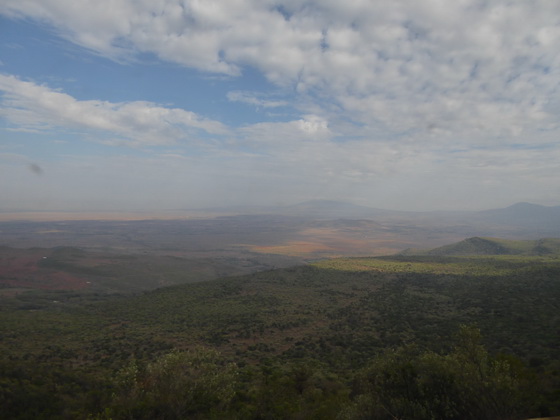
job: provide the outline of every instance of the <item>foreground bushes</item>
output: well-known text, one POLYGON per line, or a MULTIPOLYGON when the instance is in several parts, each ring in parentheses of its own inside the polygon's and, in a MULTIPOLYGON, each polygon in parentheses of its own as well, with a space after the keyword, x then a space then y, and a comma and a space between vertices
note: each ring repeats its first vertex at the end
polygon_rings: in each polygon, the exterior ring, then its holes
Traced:
POLYGON ((285 364, 272 363, 258 367, 239 367, 223 360, 217 352, 205 348, 189 352, 173 352, 143 367, 133 363, 119 372, 114 381, 115 392, 104 413, 97 417, 107 419, 183 419, 190 418, 289 419, 339 419, 343 420, 378 419, 462 419, 493 420, 523 418, 535 397, 531 392, 531 377, 517 360, 510 357, 492 358, 480 343, 480 333, 476 328, 462 327, 458 335, 456 345, 449 354, 443 355, 409 346, 391 350, 375 358, 362 370, 342 379, 313 361, 285 364))
POLYGON ((216 351, 207 349, 199 349, 188 352, 172 352, 141 368, 134 362, 119 372, 115 380, 115 393, 113 399, 105 413, 105 417, 128 419, 164 419, 207 418, 217 416, 227 410, 237 388, 236 377, 239 369, 233 364, 225 363, 216 351))
POLYGON ((531 377, 517 360, 510 357, 492 358, 480 343, 480 332, 474 328, 462 327, 455 347, 450 354, 442 355, 431 352, 420 352, 413 346, 390 351, 374 360, 371 365, 358 376, 354 387, 355 397, 351 405, 344 409, 341 417, 351 419, 432 419, 493 420, 522 418, 525 414, 530 400, 535 397, 531 391, 531 377))

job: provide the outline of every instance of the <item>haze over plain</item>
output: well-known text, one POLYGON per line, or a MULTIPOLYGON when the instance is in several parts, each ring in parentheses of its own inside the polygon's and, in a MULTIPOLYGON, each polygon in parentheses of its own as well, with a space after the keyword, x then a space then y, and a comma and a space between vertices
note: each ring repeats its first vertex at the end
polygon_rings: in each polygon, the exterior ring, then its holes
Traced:
POLYGON ((503 207, 522 200, 551 206, 560 204, 560 123, 560 3, 553 1, 346 1, 170 1, 4 0, 0 5, 0 192, 2 211, 107 210, 155 210, 238 205, 286 205, 310 199, 345 200, 372 207, 405 210, 472 210, 503 207))

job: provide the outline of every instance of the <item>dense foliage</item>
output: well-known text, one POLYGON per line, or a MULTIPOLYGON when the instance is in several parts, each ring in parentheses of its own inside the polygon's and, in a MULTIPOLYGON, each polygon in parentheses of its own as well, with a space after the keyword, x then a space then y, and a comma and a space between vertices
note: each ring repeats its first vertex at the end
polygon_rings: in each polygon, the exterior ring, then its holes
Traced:
POLYGON ((459 257, 429 256, 401 256, 389 258, 354 258, 322 261, 312 265, 160 289, 133 297, 111 297, 63 292, 34 292, 3 299, 0 315, 0 402, 3 418, 96 418, 100 419, 181 418, 299 419, 316 418, 512 419, 560 413, 560 364, 557 351, 560 346, 560 260, 541 256, 459 257))

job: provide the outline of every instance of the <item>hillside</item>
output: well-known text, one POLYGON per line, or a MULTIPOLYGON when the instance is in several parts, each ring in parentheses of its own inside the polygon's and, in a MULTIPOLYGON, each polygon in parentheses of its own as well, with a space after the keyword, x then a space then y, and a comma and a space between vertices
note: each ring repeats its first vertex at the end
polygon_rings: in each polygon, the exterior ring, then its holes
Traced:
MULTIPOLYGON (((483 343, 492 355, 510 360, 507 366, 519 366, 540 396, 525 402, 528 417, 560 412, 560 382, 557 350, 560 346, 560 307, 560 260, 541 256, 458 257, 427 255, 374 258, 352 258, 325 260, 311 265, 164 288, 133 297, 107 298, 100 302, 74 292, 57 291, 25 293, 1 300, 0 325, 3 336, 0 346, 0 366, 11 393, 0 391, 3 400, 16 405, 15 397, 29 400, 18 408, 29 417, 26 406, 42 403, 56 411, 52 404, 65 404, 78 412, 98 412, 100 404, 109 404, 114 375, 135 360, 137 364, 152 361, 174 349, 181 351, 203 349, 218 350, 225 363, 235 363, 243 380, 238 396, 235 418, 297 418, 296 413, 307 412, 313 418, 331 418, 327 414, 352 407, 351 384, 358 379, 362 368, 369 366, 390 349, 400 352, 412 345, 419 349, 444 355, 454 351, 454 338, 462 325, 478 325, 483 335, 483 343), (303 374, 302 392, 293 395, 281 378, 287 377, 303 374), (17 382, 17 372, 27 372, 27 383, 17 382), (55 380, 59 391, 53 398, 49 383, 55 380), (272 401, 263 397, 268 391, 277 396, 272 401), (309 385, 311 394, 302 393, 309 385), (95 399, 90 393, 98 389, 95 399)), ((417 363, 422 363, 422 353, 415 351, 417 363)))
POLYGON ((445 256, 476 256, 509 255, 532 256, 547 256, 556 257, 560 256, 560 239, 554 238, 547 238, 535 240, 508 240, 496 238, 490 238, 472 237, 456 243, 428 250, 419 250, 409 249, 399 253, 402 255, 422 255, 445 256))
POLYGON ((276 267, 293 266, 302 260, 276 255, 267 255, 245 252, 221 252, 192 254, 171 251, 161 252, 125 253, 121 250, 70 247, 38 248, 23 249, 0 246, 0 296, 9 295, 35 290, 80 290, 85 293, 113 293, 130 294, 172 285, 214 279, 228 275, 238 275, 261 271, 276 267))

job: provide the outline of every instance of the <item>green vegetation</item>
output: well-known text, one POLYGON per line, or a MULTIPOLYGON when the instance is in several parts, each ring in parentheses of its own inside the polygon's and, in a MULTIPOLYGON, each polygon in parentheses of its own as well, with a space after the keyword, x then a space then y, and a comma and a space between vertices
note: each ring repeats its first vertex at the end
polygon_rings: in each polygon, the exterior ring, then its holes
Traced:
POLYGON ((358 377, 356 388, 357 396, 352 404, 346 409, 344 417, 353 419, 386 418, 436 419, 493 420, 517 418, 524 412, 525 405, 535 396, 531 389, 531 380, 520 365, 514 360, 505 358, 491 358, 481 344, 479 331, 462 325, 454 349, 449 354, 443 355, 428 351, 420 352, 413 346, 402 347, 396 350, 390 350, 375 359, 358 377))
POLYGON ((411 250, 403 252, 403 255, 416 255, 420 254, 431 255, 448 256, 501 255, 516 255, 545 256, 560 257, 560 239, 554 238, 547 238, 535 240, 509 240, 497 238, 490 238, 472 237, 457 243, 425 251, 411 250))
POLYGON ((319 419, 413 418, 418 419, 511 419, 560 414, 560 363, 557 352, 560 347, 560 260, 549 256, 520 255, 478 256, 474 257, 430 255, 326 260, 304 266, 164 288, 132 297, 91 295, 60 291, 24 293, 3 298, 0 314, 0 406, 9 408, 10 418, 75 418, 120 419, 162 418, 319 419))
POLYGON ((229 406, 236 392, 237 386, 236 377, 239 369, 233 364, 223 362, 216 351, 199 348, 190 352, 172 352, 161 357, 141 369, 134 361, 118 372, 115 381, 115 393, 104 414, 110 418, 154 419, 159 418, 205 418, 222 415, 229 406))

